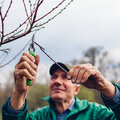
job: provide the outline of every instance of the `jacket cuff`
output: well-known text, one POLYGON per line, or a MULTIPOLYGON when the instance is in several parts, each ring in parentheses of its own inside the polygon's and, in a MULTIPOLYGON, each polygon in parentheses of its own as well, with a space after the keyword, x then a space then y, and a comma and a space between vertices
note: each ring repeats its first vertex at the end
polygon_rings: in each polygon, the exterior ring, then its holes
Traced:
POLYGON ((120 86, 114 83, 113 84, 116 88, 116 92, 115 96, 114 96, 111 98, 106 98, 102 93, 101 96, 103 101, 108 108, 112 108, 113 109, 117 107, 118 106, 120 106, 120 86))
POLYGON ((3 104, 2 111, 2 116, 3 120, 12 120, 13 118, 17 120, 18 117, 22 119, 19 120, 24 120, 26 117, 26 113, 27 115, 28 109, 27 100, 25 100, 25 104, 23 110, 19 113, 17 114, 9 113, 8 109, 8 105, 11 98, 10 96, 4 105, 3 104))

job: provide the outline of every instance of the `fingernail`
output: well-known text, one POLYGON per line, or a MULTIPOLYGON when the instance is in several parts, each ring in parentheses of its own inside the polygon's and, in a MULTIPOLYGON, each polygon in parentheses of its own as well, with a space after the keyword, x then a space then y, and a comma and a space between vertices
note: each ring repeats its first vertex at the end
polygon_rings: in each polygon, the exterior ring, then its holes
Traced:
POLYGON ((73 84, 77 87, 81 85, 79 84, 75 84, 77 83, 73 84))
POLYGON ((36 79, 34 78, 36 77, 32 77, 32 80, 36 79))
POLYGON ((76 84, 80 84, 79 79, 78 81, 77 79, 76 84))
POLYGON ((34 69, 38 68, 36 67, 38 66, 34 65, 34 69))
POLYGON ((72 82, 73 83, 75 83, 75 79, 73 77, 72 82))
POLYGON ((35 70, 34 73, 35 76, 37 74, 35 70))
POLYGON ((70 81, 71 77, 70 74, 69 76, 68 74, 67 79, 69 79, 70 81))
POLYGON ((82 78, 81 82, 82 84, 84 80, 82 78))
POLYGON ((32 74, 34 77, 36 75, 36 71, 33 71, 32 74))

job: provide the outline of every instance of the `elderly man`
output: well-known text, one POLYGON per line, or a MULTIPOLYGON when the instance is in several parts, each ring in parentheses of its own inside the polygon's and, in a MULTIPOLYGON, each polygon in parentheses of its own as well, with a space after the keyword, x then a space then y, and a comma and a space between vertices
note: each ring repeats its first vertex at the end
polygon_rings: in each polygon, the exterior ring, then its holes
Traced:
POLYGON ((116 120, 120 120, 120 100, 119 96, 120 90, 120 86, 116 85, 114 85, 110 82, 105 79, 99 71, 95 67, 90 64, 84 64, 71 67, 71 66, 63 64, 64 63, 57 63, 60 65, 69 73, 64 72, 64 70, 59 67, 55 64, 53 64, 50 68, 50 72, 51 78, 49 88, 50 97, 46 97, 43 99, 49 102, 49 106, 46 106, 42 108, 37 109, 35 112, 29 113, 28 112, 27 102, 26 99, 28 91, 31 86, 27 86, 26 83, 26 78, 32 80, 32 85, 35 81, 37 70, 38 65, 40 59, 38 54, 34 57, 28 53, 24 53, 20 60, 17 64, 14 71, 15 85, 13 89, 12 95, 3 106, 2 108, 2 112, 3 120, 116 120), (78 98, 74 97, 79 93, 80 89, 80 84, 82 84, 87 87, 89 88, 96 89, 101 92, 102 97, 107 107, 100 105, 96 103, 90 103, 86 100, 79 100, 78 98), (110 109, 106 108, 108 107, 112 108, 110 109))

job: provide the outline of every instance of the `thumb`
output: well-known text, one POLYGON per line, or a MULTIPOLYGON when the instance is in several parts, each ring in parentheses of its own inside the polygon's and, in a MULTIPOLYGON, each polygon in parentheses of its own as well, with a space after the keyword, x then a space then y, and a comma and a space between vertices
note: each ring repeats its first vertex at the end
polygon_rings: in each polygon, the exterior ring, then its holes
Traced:
POLYGON ((36 55, 35 58, 35 62, 38 67, 40 60, 40 56, 38 55, 36 55))

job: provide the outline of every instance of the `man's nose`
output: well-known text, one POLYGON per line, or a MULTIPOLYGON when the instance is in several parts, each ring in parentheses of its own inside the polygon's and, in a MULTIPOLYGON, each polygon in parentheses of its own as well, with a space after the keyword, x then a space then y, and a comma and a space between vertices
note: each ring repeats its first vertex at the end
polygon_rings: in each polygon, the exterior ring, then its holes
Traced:
POLYGON ((54 81, 57 86, 61 85, 62 83, 61 78, 59 77, 54 81))

